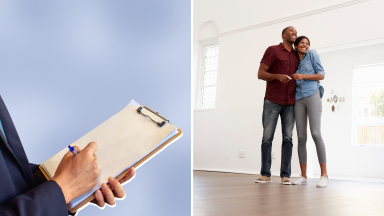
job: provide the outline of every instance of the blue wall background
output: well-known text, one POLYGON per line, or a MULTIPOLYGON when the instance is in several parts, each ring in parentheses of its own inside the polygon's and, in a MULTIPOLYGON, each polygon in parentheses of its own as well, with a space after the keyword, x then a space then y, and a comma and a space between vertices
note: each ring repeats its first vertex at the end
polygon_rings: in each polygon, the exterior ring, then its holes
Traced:
POLYGON ((79 215, 190 215, 191 207, 191 88, 190 84, 191 34, 191 2, 186 0, 108 1, 36 1, 0 1, 0 92, 15 123, 30 162, 41 163, 125 107, 132 99, 157 111, 183 130, 184 136, 138 170, 135 179, 124 186, 127 193, 126 199, 118 202, 115 208, 106 207, 103 211, 92 205, 79 212, 79 215))

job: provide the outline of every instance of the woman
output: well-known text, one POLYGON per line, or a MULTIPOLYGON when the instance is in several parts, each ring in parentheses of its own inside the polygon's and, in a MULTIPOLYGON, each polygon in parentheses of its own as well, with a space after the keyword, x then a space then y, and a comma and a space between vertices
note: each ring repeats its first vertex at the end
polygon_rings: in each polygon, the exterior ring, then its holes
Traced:
POLYGON ((292 183, 296 185, 307 185, 307 177, 306 173, 307 169, 307 155, 306 151, 307 131, 307 117, 308 115, 311 134, 315 143, 319 162, 320 163, 321 173, 320 181, 317 183, 317 187, 327 187, 328 183, 328 177, 326 167, 326 159, 325 148, 321 133, 321 121, 322 105, 321 98, 323 94, 323 88, 320 86, 319 81, 324 79, 325 73, 320 61, 319 56, 315 50, 309 50, 310 42, 308 38, 303 36, 297 38, 294 44, 300 64, 295 74, 291 76, 296 82, 296 90, 294 110, 298 137, 298 152, 301 171, 301 177, 292 183))

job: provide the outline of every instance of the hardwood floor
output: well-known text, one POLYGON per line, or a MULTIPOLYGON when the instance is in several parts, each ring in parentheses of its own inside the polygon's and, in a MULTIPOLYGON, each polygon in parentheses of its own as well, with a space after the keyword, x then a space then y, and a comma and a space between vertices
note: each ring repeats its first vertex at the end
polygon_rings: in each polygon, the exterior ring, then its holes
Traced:
POLYGON ((193 205, 194 216, 249 216, 247 215, 275 216, 279 215, 284 216, 346 216, 365 215, 374 216, 384 215, 384 184, 380 183, 368 183, 348 181, 330 180, 327 188, 316 188, 317 179, 308 179, 308 185, 281 185, 280 177, 272 177, 272 183, 261 184, 253 182, 261 175, 254 175, 214 172, 198 171, 194 171, 193 182, 193 205))

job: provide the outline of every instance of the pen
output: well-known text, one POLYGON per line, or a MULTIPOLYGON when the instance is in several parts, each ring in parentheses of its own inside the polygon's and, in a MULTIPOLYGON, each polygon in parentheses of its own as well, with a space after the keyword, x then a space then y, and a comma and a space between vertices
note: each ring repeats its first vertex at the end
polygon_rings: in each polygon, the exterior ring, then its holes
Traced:
POLYGON ((69 149, 73 154, 75 157, 78 153, 75 148, 70 146, 69 144, 68 147, 69 149))

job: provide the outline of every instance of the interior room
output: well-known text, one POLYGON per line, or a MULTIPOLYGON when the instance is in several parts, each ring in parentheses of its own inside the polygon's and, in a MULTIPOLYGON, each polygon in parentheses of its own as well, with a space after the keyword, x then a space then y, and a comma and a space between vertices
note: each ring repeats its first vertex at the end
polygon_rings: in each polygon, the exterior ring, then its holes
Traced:
MULTIPOLYGON (((227 1, 211 0, 207 1, 195 0, 193 4, 193 62, 192 77, 193 127, 193 149, 194 215, 252 215, 256 213, 271 215, 384 215, 384 208, 381 203, 384 199, 384 170, 381 166, 384 162, 384 123, 381 98, 384 94, 384 31, 379 20, 384 20, 384 2, 380 0, 361 0, 285 1, 279 0, 261 1, 233 0, 227 1), (262 116, 266 82, 258 78, 259 65, 267 48, 282 42, 282 29, 292 25, 297 31, 297 36, 307 36, 310 40, 310 49, 315 49, 319 56, 326 75, 319 83, 325 90, 322 100, 321 131, 326 150, 329 184, 327 188, 315 188, 320 175, 320 169, 315 146, 308 125, 307 154, 307 167, 308 185, 280 185, 280 171, 282 139, 280 118, 277 124, 272 147, 271 184, 254 184, 255 180, 260 177, 261 159, 261 144, 263 136, 262 116), (373 97, 378 97, 377 102, 373 103, 373 97)), ((293 130, 293 148, 291 164, 291 179, 299 178, 300 174, 297 131, 295 126, 293 130)))

